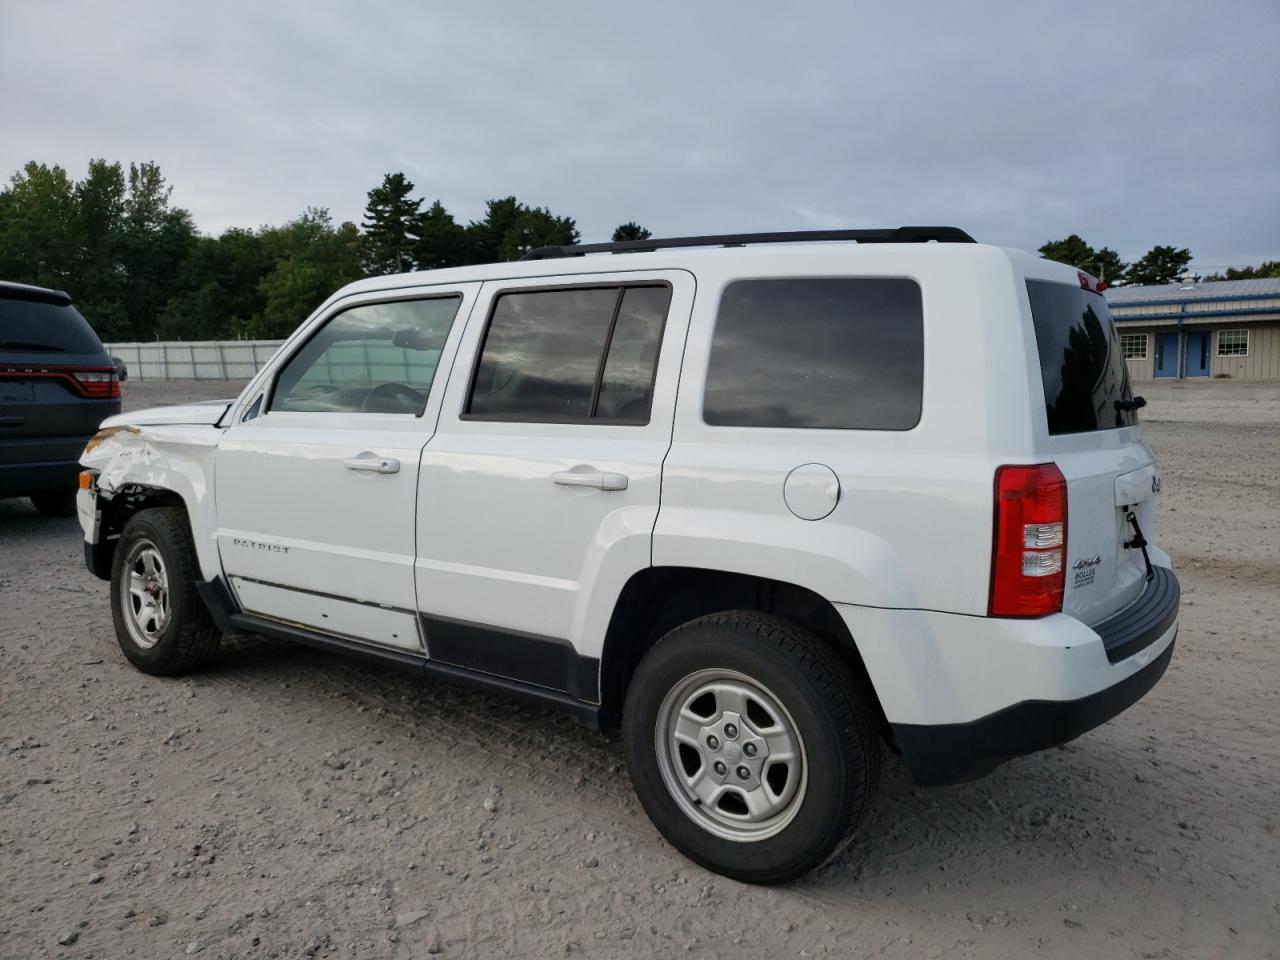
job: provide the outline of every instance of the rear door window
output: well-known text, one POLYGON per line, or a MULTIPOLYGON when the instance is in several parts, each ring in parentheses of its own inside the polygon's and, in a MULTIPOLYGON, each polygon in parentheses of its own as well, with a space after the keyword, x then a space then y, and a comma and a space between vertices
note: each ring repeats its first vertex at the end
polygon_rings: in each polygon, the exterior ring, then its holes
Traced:
POLYGON ((0 297, 0 352, 13 353, 36 353, 82 355, 98 355, 103 353, 101 342, 80 313, 70 304, 0 297))
POLYGON ((1049 434, 1060 435, 1114 429, 1137 423, 1136 412, 1127 408, 1132 394, 1123 353, 1103 295, 1066 283, 1028 279, 1027 284, 1040 364, 1049 434))
POLYGON ((920 421, 923 384, 923 322, 921 289, 914 280, 894 278, 789 278, 735 281, 727 286, 722 296, 712 342, 703 411, 705 423, 722 426, 892 430, 909 430, 920 421))
POLYGON ((582 422, 642 425, 649 422, 654 376, 671 293, 667 285, 650 284, 515 291, 496 296, 474 377, 465 416, 471 419, 565 423, 582 422))

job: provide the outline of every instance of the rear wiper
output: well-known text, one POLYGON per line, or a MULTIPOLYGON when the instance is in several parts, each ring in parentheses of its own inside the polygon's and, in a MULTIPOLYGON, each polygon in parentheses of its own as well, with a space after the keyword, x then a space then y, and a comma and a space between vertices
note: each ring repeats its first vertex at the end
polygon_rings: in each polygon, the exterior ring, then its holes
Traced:
POLYGON ((1146 575, 1145 579, 1149 582, 1155 578, 1154 569, 1147 549, 1150 544, 1143 535, 1134 510, 1129 510, 1125 516, 1126 521, 1132 525, 1135 535, 1132 539, 1122 542, 1125 549, 1141 549, 1146 569, 1146 575))
POLYGON ((1130 399, 1126 400, 1122 399, 1114 401, 1114 407, 1117 412, 1125 412, 1137 410, 1147 405, 1145 398, 1141 396, 1134 396, 1130 399))
POLYGON ((0 341, 0 349, 18 350, 20 349, 35 352, 65 352, 65 348, 51 345, 32 342, 12 340, 0 341))

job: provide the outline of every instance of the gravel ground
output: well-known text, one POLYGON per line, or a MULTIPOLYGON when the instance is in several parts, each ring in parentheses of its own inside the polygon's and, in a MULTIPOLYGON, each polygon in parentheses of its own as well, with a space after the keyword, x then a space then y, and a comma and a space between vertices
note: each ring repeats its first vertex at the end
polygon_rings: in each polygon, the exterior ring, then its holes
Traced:
MULTIPOLYGON (((770 890, 737 884, 691 865, 660 840, 631 795, 619 745, 549 712, 288 645, 240 638, 200 675, 172 680, 148 678, 126 665, 114 642, 105 586, 84 572, 76 522, 41 518, 22 500, 0 505, 0 957, 395 957, 586 956, 803 957, 1274 957, 1280 955, 1280 654, 1280 387, 1144 388, 1151 402, 1145 434, 1165 465, 1161 541, 1175 558, 1185 590, 1179 649, 1163 682, 1126 714, 1064 748, 1013 761, 979 783, 917 790, 898 761, 889 762, 872 821, 842 859, 795 884, 770 890)), ((128 407, 233 394, 236 384, 129 384, 128 407)))

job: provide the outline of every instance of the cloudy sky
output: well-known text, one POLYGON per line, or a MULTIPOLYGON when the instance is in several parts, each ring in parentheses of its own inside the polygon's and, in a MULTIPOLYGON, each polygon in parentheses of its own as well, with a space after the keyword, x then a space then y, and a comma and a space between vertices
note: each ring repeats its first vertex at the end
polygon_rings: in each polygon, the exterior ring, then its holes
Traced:
POLYGON ((329 206, 337 219, 359 219, 368 191, 386 171, 403 170, 427 199, 439 198, 462 222, 481 215, 484 199, 507 194, 576 217, 585 241, 606 239, 616 224, 634 218, 659 234, 947 223, 964 227, 981 240, 1031 248, 1072 231, 1133 259, 1157 242, 1191 247, 1200 268, 1280 257, 1280 8, 1276 0, 1072 3, 1068 6, 1029 2, 765 3, 734 2, 337 3, 296 0, 202 3, 0 2, 0 171, 6 176, 30 159, 60 164, 79 177, 90 157, 157 161, 203 231, 284 221, 308 205, 329 206))

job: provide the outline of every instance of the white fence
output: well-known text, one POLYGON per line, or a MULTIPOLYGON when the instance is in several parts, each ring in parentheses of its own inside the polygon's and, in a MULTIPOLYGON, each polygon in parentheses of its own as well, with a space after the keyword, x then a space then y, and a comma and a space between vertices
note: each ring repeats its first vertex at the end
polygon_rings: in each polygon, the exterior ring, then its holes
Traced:
POLYGON ((107 352, 127 364, 129 379, 146 380, 196 379, 225 380, 250 379, 284 342, 277 340, 240 340, 232 341, 157 342, 106 344, 107 352))

